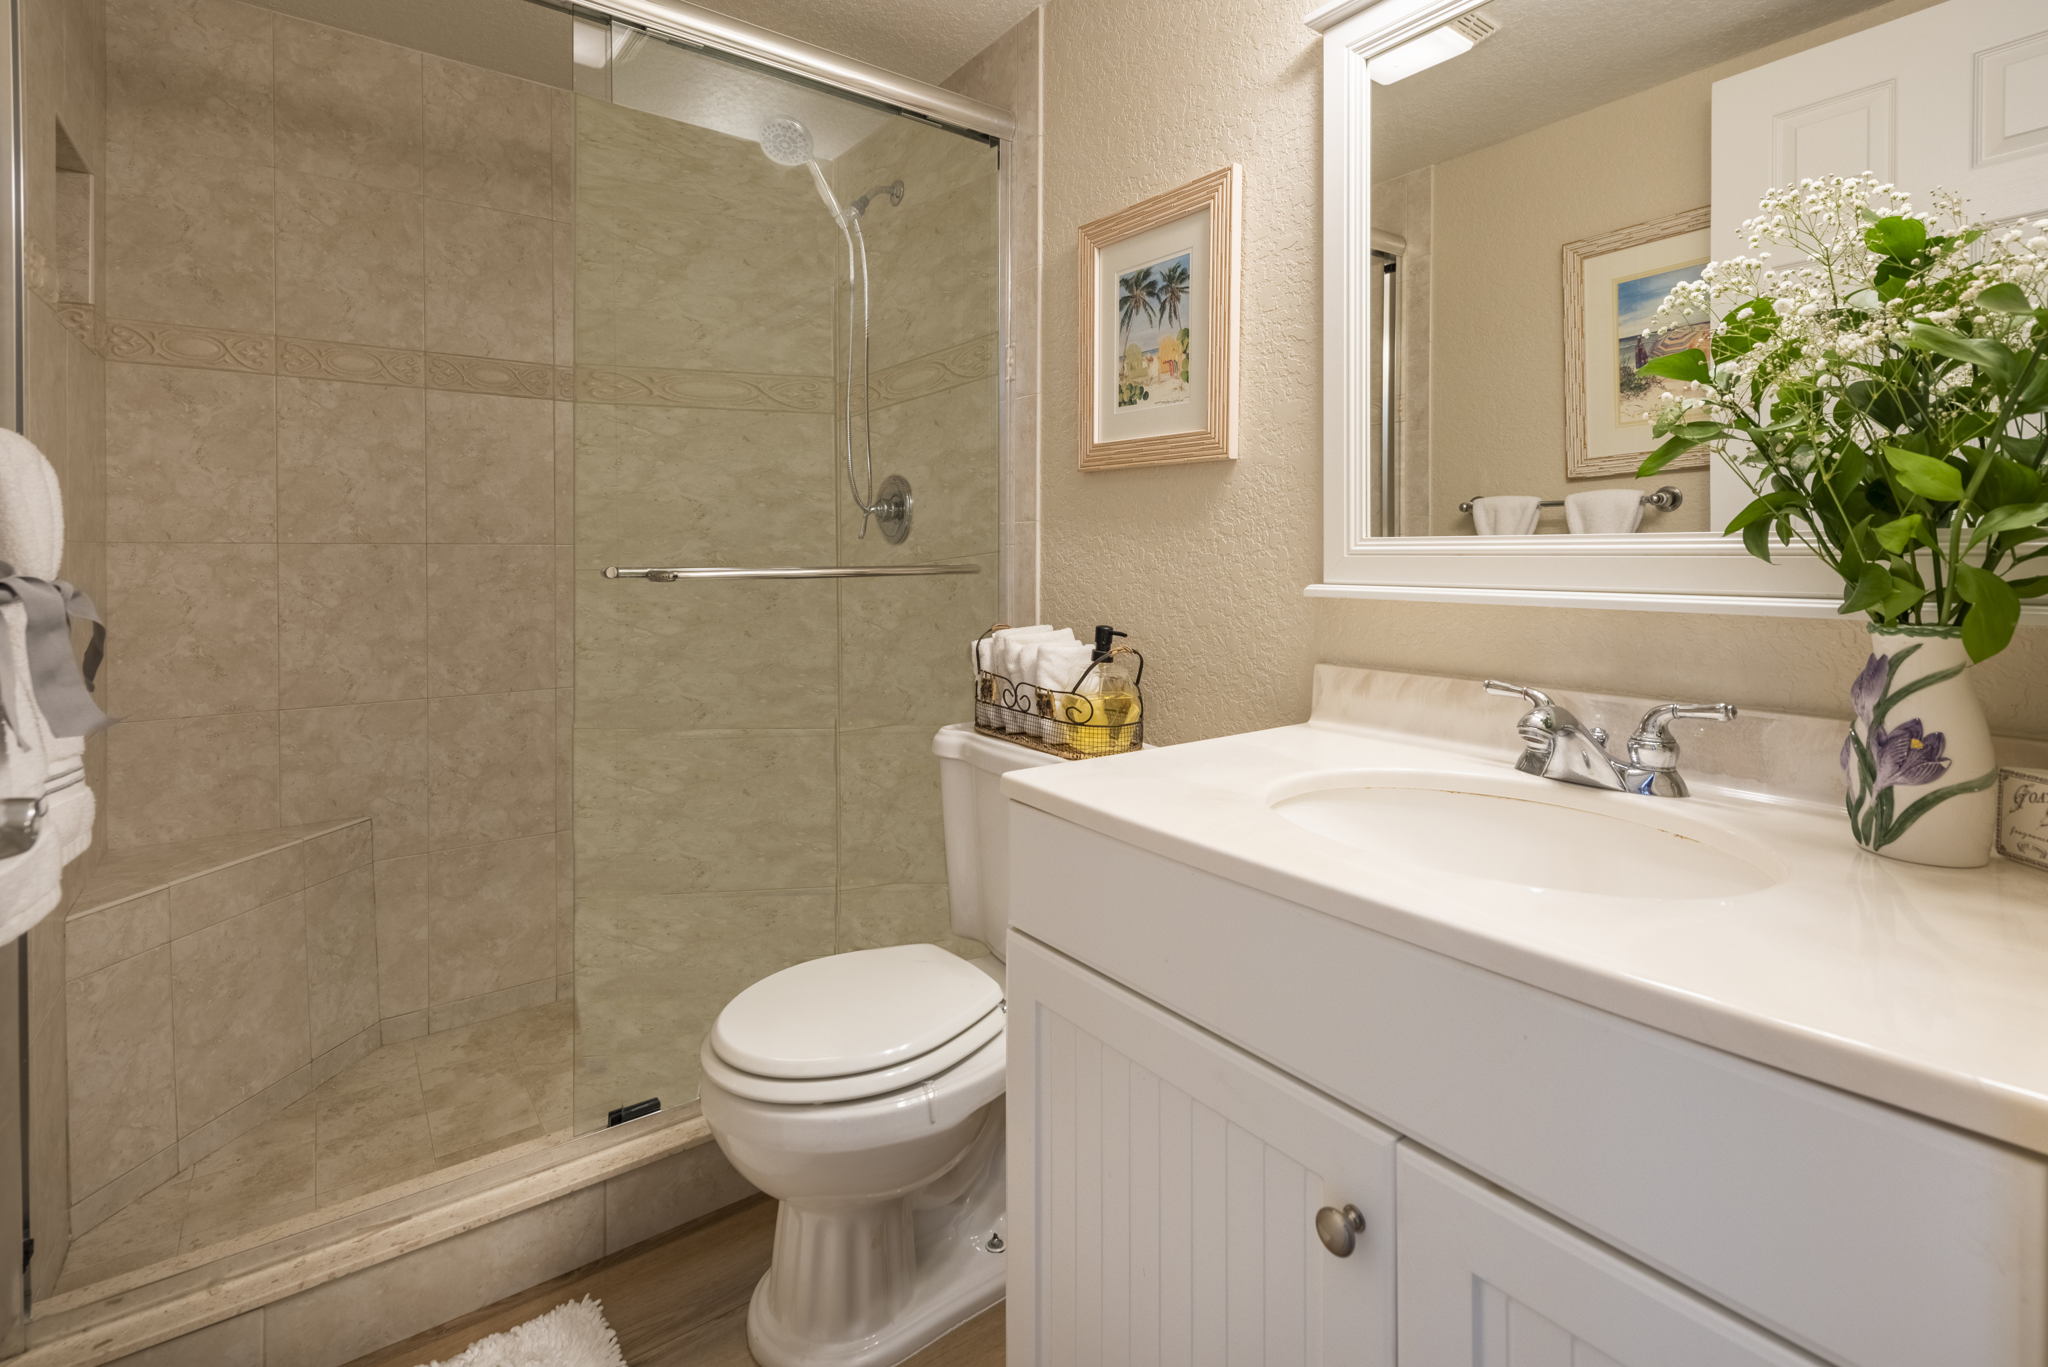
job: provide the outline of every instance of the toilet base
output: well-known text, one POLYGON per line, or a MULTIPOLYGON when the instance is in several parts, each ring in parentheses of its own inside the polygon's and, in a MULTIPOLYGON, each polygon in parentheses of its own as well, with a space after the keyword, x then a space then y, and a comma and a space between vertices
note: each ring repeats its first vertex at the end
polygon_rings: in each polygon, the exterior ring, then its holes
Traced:
POLYGON ((760 1367, 892 1367, 1004 1299, 1005 1254, 990 1249, 991 1236, 1004 1230, 1004 1153, 1001 1103, 990 1106, 987 1126, 954 1170, 928 1187, 904 1197, 874 1202, 783 1201, 779 1207, 772 1265, 754 1290, 748 1314, 748 1345, 760 1367))

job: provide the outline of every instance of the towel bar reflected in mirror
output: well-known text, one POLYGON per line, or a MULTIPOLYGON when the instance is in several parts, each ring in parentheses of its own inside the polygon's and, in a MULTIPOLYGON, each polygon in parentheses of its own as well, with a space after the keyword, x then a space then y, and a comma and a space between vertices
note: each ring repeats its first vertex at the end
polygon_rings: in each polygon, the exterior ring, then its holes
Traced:
POLYGON ((973 574, 981 572, 975 564, 947 564, 752 568, 716 567, 636 568, 608 567, 602 572, 607 579, 640 578, 655 582, 672 582, 689 579, 811 579, 973 574))
MULTIPOLYGON (((1642 494, 1640 501, 1645 505, 1666 511, 1680 507, 1683 502, 1683 492, 1674 486, 1663 486, 1653 493, 1642 494)), ((1564 499, 1538 500, 1538 508, 1564 507, 1564 499)), ((1471 513, 1475 499, 1460 502, 1457 509, 1462 513, 1471 513)))

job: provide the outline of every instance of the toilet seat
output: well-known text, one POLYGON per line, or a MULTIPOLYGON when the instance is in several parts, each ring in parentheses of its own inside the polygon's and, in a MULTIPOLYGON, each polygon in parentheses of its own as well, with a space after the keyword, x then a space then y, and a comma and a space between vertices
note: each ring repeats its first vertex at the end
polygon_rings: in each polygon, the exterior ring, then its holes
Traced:
POLYGON ((783 969, 742 991, 720 1014, 703 1051, 707 1073, 734 1095, 768 1103, 802 1105, 871 1098, 930 1080, 978 1050, 1003 1030, 1002 989, 989 974, 934 944, 912 944, 832 955, 783 969))
POLYGON ((867 1100, 933 1080, 973 1056, 1004 1033, 1006 1013, 999 1007, 935 1050, 885 1069, 817 1079, 785 1079, 765 1077, 734 1068, 708 1044, 700 1060, 707 1078, 735 1096, 769 1104, 798 1106, 867 1100))

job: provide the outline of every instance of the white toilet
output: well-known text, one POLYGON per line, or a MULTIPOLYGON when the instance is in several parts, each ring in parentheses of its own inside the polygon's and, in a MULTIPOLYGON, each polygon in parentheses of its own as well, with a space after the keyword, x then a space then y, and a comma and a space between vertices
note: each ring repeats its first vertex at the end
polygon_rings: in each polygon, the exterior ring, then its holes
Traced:
POLYGON ((703 1046, 702 1111, 718 1143, 742 1176, 780 1201, 772 1263, 752 1296, 748 1344, 762 1367, 877 1367, 896 1363, 1003 1298, 1005 1016, 1001 964, 1007 927, 1006 820, 999 782, 1003 772, 1059 760, 955 725, 936 735, 953 929, 988 945, 996 958, 968 961, 932 945, 909 945, 832 955, 777 972, 741 992, 724 1008, 703 1046))

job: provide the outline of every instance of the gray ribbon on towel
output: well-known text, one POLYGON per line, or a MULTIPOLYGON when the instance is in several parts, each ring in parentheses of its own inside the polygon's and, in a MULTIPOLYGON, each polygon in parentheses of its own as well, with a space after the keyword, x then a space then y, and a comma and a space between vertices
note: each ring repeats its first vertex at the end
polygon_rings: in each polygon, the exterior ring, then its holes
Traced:
MULTIPOLYGON (((43 580, 16 573, 12 566, 0 560, 0 603, 19 602, 27 612, 26 649, 32 694, 54 737, 85 737, 109 725, 109 719, 91 697, 104 652, 106 629, 92 601, 80 590, 63 580, 43 580), (81 619, 94 624, 82 666, 72 652, 71 622, 81 619)), ((6 709, 15 692, 11 653, 0 647, 0 724, 20 731, 23 721, 7 717, 6 709)))

